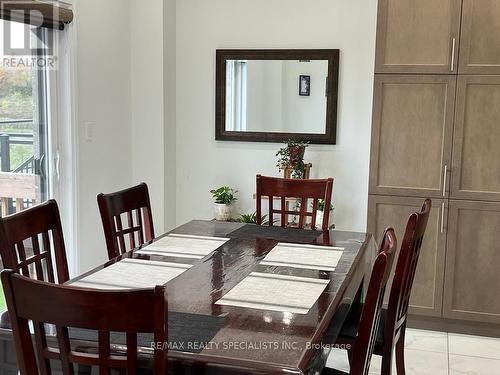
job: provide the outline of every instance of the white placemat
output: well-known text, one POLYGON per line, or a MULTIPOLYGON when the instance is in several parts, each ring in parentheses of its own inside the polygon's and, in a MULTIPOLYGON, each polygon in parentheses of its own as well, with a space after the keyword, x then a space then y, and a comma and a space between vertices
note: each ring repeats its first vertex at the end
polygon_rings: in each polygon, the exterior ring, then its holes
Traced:
POLYGON ((280 243, 259 263, 265 265, 277 266, 328 271, 334 271, 342 255, 345 248, 308 245, 290 244, 280 243))
POLYGON ((230 239, 225 238, 200 236, 171 234, 151 244, 136 252, 136 254, 155 255, 175 257, 184 258, 201 259, 210 254, 229 240, 230 239))
POLYGON ((328 280, 317 279, 253 272, 215 303, 218 305, 224 305, 274 311, 287 312, 299 314, 307 314, 314 305, 330 281, 328 280))
POLYGON ((136 259, 124 259, 112 265, 69 285, 71 286, 98 289, 124 289, 147 288, 152 288, 158 285, 163 285, 180 275, 193 266, 186 264, 172 263, 140 260, 136 259))

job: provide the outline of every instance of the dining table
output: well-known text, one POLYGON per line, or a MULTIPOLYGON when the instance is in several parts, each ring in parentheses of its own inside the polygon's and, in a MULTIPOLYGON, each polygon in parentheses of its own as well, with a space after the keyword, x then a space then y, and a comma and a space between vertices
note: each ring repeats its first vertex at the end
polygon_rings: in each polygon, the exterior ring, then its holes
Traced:
MULTIPOLYGON (((101 289, 128 289, 163 284, 166 289, 168 305, 168 342, 163 344, 168 351, 168 372, 175 374, 319 374, 325 366, 328 355, 352 306, 363 302, 363 294, 377 250, 375 239, 371 234, 336 230, 320 231, 229 222, 194 220, 67 282, 70 286, 101 289)), ((97 347, 97 333, 85 330, 70 329, 72 344, 80 350, 94 352, 97 347)), ((151 362, 154 343, 150 335, 144 334, 138 337, 140 362, 146 367, 151 362)), ((114 332, 111 336, 112 350, 117 352, 126 351, 125 336, 114 332)))

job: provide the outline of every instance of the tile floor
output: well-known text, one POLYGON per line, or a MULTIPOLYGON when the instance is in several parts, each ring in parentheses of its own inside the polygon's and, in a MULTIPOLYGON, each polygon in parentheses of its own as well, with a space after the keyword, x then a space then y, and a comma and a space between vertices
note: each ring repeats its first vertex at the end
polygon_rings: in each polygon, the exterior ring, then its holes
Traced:
MULTIPOLYGON (((500 375, 500 339, 418 330, 408 329, 406 337, 406 375, 500 375)), ((328 366, 348 372, 349 367, 345 351, 339 350, 333 350, 328 360, 328 366)), ((380 357, 374 355, 370 369, 370 374, 380 374, 380 357)), ((397 375, 394 364, 393 375, 397 375)))

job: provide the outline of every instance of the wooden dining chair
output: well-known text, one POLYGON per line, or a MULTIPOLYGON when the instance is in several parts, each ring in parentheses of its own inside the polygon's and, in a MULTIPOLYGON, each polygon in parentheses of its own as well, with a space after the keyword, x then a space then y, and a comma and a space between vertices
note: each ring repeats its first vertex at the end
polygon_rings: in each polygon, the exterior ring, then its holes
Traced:
MULTIPOLYGON (((378 255, 375 261, 372 271, 361 315, 360 323, 357 330, 355 339, 352 345, 352 357, 349 375, 364 375, 368 374, 376 338, 377 330, 380 321, 383 301, 387 283, 390 276, 397 246, 397 242, 394 230, 391 228, 385 231, 378 255)), ((322 373, 323 375, 346 374, 343 372, 335 369, 325 368, 322 373)))
MULTIPOLYGON (((374 354, 382 356, 382 362, 381 375, 390 375, 392 371, 392 356, 395 349, 397 375, 405 375, 404 346, 408 310, 414 278, 432 204, 428 198, 424 203, 420 213, 413 213, 408 221, 400 250, 390 291, 387 308, 382 310, 381 324, 378 328, 374 350, 374 354)), ((349 314, 336 343, 343 346, 352 345, 356 339, 357 328, 360 323, 360 309, 355 308, 349 314)), ((349 359, 354 361, 354 356, 348 352, 349 359)))
POLYGON ((11 319, 16 353, 21 375, 51 374, 51 361, 60 362, 63 375, 74 375, 74 364, 80 364, 99 367, 99 374, 109 374, 112 369, 127 371, 128 375, 137 375, 138 368, 137 333, 153 333, 155 346, 154 353, 154 375, 166 374, 167 349, 166 344, 167 330, 166 325, 168 312, 165 288, 159 286, 154 289, 119 291, 98 291, 74 288, 41 282, 24 277, 9 270, 4 270, 1 275, 2 282, 11 319), (83 353, 72 347, 69 337, 69 328, 74 328, 94 330, 98 332, 98 354, 83 353), (125 332, 127 345, 126 355, 111 352, 110 332, 125 332), (52 342, 45 332, 45 324, 51 324, 56 327, 57 339, 52 342), (33 322, 35 337, 34 344, 30 332, 29 321, 33 322))
POLYGON ((117 192, 109 194, 99 194, 97 198, 99 208, 105 236, 109 259, 112 259, 130 250, 132 250, 154 239, 154 231, 151 207, 148 188, 147 184, 143 183, 137 186, 117 192))
POLYGON ((333 184, 333 179, 311 180, 287 179, 268 177, 257 175, 256 179, 257 219, 257 225, 262 225, 262 198, 267 196, 269 203, 269 225, 274 226, 274 214, 280 214, 280 222, 282 227, 288 226, 288 217, 291 215, 299 217, 298 228, 303 229, 307 226, 307 218, 310 218, 311 229, 316 229, 318 224, 323 231, 328 230, 329 216, 329 208, 331 204, 333 184), (324 201, 325 210, 322 223, 317 223, 316 222, 316 214, 318 210, 318 204, 320 199, 324 201), (287 198, 296 198, 300 203, 300 207, 298 211, 290 210, 287 198), (274 206, 274 197, 280 198, 280 208, 275 210, 274 206), (310 202, 312 210, 308 210, 310 202))
POLYGON ((69 274, 65 247, 59 211, 56 201, 52 200, 26 210, 0 219, 0 253, 4 268, 13 270, 25 276, 53 283, 63 283, 69 280, 69 274), (54 273, 54 265, 56 270, 54 273))

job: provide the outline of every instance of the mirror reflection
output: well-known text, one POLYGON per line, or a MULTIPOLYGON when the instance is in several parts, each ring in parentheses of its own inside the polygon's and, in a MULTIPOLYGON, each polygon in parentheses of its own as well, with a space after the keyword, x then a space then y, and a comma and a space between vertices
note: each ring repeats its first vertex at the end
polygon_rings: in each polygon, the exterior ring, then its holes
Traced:
POLYGON ((225 126, 225 131, 250 132, 325 134, 327 121, 328 77, 329 60, 254 60, 234 59, 226 61, 226 94, 225 113, 226 117, 225 126))

